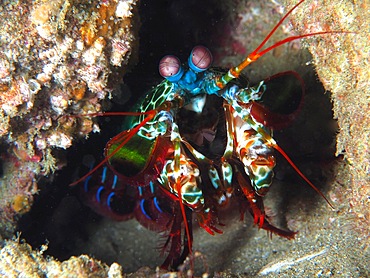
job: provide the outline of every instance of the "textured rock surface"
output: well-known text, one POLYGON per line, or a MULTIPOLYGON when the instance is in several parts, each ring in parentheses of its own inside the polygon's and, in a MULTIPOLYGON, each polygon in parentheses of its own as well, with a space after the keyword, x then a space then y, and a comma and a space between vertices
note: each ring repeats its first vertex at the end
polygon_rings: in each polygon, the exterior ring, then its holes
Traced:
POLYGON ((0 182, 0 194, 2 201, 0 207, 1 218, 0 223, 0 234, 9 236, 14 228, 12 220, 16 214, 21 214, 28 211, 32 204, 34 194, 38 191, 37 178, 49 174, 62 166, 57 150, 70 148, 74 138, 87 136, 91 131, 98 131, 99 127, 90 119, 64 117, 69 114, 83 114, 101 111, 102 100, 109 96, 118 85, 131 56, 137 25, 134 18, 136 0, 116 0, 99 2, 93 1, 63 1, 59 0, 47 1, 20 1, 3 1, 0 10, 0 138, 3 173, 0 182))
POLYGON ((3 277, 65 277, 106 277, 117 278, 122 277, 122 268, 117 264, 112 264, 109 268, 109 266, 99 261, 84 255, 77 257, 72 257, 64 262, 60 262, 50 257, 48 258, 43 257, 42 253, 48 248, 46 246, 42 246, 40 251, 34 250, 26 243, 21 243, 17 240, 15 241, 6 241, 4 246, 0 251, 0 275, 3 277))
POLYGON ((338 168, 338 177, 335 181, 344 186, 347 191, 346 195, 351 204, 349 211, 354 213, 357 217, 356 226, 365 234, 369 234, 370 230, 370 147, 369 143, 370 133, 370 117, 369 113, 370 93, 370 46, 369 42, 370 36, 370 1, 346 1, 337 1, 333 4, 325 1, 306 1, 291 18, 295 27, 300 33, 336 30, 355 32, 355 34, 328 35, 308 40, 309 49, 312 54, 317 73, 326 90, 330 91, 333 104, 334 117, 338 120, 339 130, 337 137, 336 155, 344 155, 344 162, 347 166, 338 168))

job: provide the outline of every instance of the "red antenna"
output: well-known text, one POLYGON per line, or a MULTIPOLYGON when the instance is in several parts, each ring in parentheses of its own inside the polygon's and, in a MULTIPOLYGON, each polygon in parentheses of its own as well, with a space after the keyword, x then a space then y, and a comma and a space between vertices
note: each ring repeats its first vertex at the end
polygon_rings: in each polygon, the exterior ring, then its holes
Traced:
POLYGON ((225 87, 233 78, 238 78, 242 70, 243 70, 250 64, 258 60, 262 56, 281 45, 288 43, 292 41, 301 39, 306 37, 310 37, 319 35, 332 34, 351 33, 353 32, 339 31, 324 31, 304 34, 302 35, 290 36, 284 39, 279 41, 268 47, 262 50, 261 50, 277 29, 277 28, 281 26, 283 22, 301 3, 306 0, 302 0, 293 7, 286 13, 269 33, 256 49, 249 54, 238 66, 230 68, 228 72, 224 75, 220 77, 216 81, 216 85, 221 89, 225 87))

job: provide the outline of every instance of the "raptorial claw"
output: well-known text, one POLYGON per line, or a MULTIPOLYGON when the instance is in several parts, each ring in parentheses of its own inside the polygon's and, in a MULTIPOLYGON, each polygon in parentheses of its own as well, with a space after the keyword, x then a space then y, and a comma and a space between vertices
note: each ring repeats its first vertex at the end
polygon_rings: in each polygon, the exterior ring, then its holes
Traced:
POLYGON ((209 209, 204 210, 204 211, 197 213, 199 225, 207 232, 212 235, 215 235, 215 233, 223 234, 223 231, 219 229, 214 225, 220 225, 217 215, 209 209))

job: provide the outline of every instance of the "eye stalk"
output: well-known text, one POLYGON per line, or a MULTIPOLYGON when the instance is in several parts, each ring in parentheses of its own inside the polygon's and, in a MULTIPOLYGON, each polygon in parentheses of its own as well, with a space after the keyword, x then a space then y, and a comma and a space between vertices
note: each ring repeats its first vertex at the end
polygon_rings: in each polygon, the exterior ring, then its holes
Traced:
POLYGON ((211 66, 213 59, 212 55, 209 49, 203 46, 199 45, 199 46, 194 47, 189 57, 188 63, 190 68, 196 72, 201 72, 207 69, 211 66))
POLYGON ((181 63, 179 59, 175 56, 171 55, 167 55, 160 60, 159 65, 159 72, 161 76, 165 78, 169 81, 171 82, 175 82, 179 81, 182 76, 184 72, 183 68, 181 67, 181 63))

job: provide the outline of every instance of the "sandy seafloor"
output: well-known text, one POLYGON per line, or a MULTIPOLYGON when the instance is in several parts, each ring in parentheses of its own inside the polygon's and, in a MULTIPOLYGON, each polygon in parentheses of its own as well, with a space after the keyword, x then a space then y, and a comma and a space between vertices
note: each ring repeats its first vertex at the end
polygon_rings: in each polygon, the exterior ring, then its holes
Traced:
MULTIPOLYGON (((210 276, 227 277, 352 277, 369 277, 370 254, 368 236, 359 234, 354 228, 355 224, 351 218, 345 213, 346 206, 342 204, 336 210, 332 210, 324 201, 317 197, 308 194, 310 198, 303 196, 298 200, 291 202, 285 214, 290 224, 290 228, 298 232, 295 240, 286 240, 274 235, 270 238, 265 231, 253 227, 251 216, 246 224, 241 223, 237 213, 228 217, 223 228, 225 234, 212 236, 201 229, 195 228, 194 243, 194 250, 198 251, 204 256, 204 260, 208 267, 210 276)), ((164 257, 159 257, 156 248, 163 239, 157 234, 148 231, 133 221, 118 223, 105 220, 106 224, 102 228, 95 230, 91 239, 94 243, 93 250, 82 248, 83 252, 93 252, 97 258, 104 257, 106 262, 118 261, 126 272, 134 271, 143 266, 149 266, 153 269, 163 261, 164 257)), ((204 271, 203 260, 197 259, 195 263, 198 275, 204 271)))

